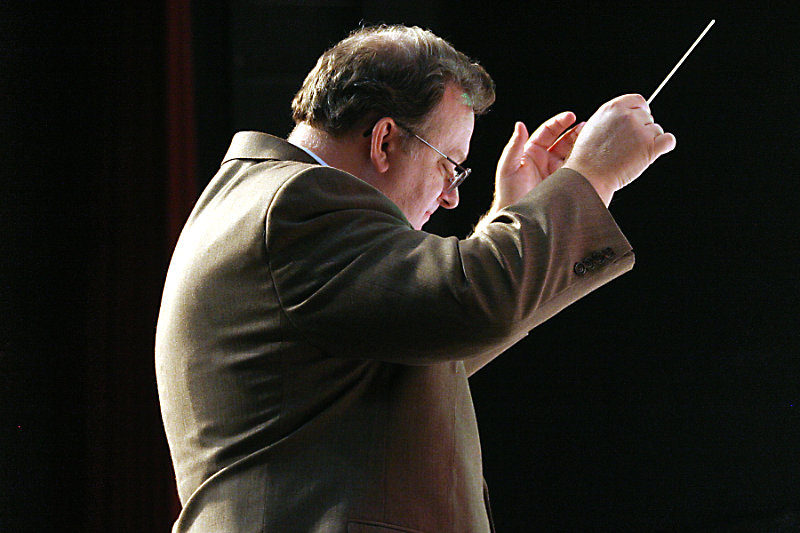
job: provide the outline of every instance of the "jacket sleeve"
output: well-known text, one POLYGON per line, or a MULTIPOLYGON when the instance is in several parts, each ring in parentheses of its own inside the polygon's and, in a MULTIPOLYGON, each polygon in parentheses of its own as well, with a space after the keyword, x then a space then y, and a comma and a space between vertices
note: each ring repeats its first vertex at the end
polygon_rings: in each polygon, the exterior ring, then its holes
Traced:
POLYGON ((559 170, 517 203, 501 211, 483 229, 467 239, 445 238, 412 229, 399 209, 381 193, 363 181, 334 169, 315 167, 292 178, 278 191, 267 211, 265 236, 270 273, 285 318, 309 343, 334 356, 373 359, 409 364, 426 364, 461 359, 472 372, 525 336, 532 328, 591 291, 630 269, 634 263, 632 249, 590 184, 580 175, 568 169, 559 170))

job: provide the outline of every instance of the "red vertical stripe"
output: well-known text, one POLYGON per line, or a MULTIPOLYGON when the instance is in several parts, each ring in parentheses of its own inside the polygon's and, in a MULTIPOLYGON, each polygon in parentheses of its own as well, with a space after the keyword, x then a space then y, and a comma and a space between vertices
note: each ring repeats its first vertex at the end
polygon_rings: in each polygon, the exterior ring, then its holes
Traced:
POLYGON ((197 197, 196 172, 196 136, 194 106, 194 92, 192 54, 192 34, 190 0, 168 0, 167 5, 167 67, 168 99, 167 103, 168 123, 167 137, 168 145, 168 211, 167 215, 170 249, 175 243, 182 227, 197 197))
MULTIPOLYGON (((168 0, 166 4, 167 12, 167 112, 168 173, 167 194, 167 226, 169 252, 173 248, 184 223, 190 212, 198 194, 196 180, 196 126, 194 106, 194 95, 191 16, 190 0, 168 0)), ((177 517, 181 506, 175 491, 170 507, 173 518, 177 517)))

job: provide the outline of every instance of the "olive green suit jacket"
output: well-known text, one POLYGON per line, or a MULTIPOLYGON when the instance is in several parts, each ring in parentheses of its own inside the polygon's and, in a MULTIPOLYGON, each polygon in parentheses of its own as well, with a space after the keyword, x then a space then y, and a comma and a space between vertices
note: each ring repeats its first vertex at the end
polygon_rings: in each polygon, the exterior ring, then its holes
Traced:
POLYGON ((577 299, 633 267, 631 247, 586 179, 571 170, 560 169, 516 204, 503 210, 482 230, 467 239, 444 238, 413 229, 397 206, 374 187, 343 171, 318 165, 304 152, 282 140, 259 132, 237 133, 219 171, 200 197, 178 241, 166 280, 156 335, 156 369, 162 413, 183 507, 174 532, 484 533, 491 529, 483 492, 481 449, 467 376, 525 336, 531 329, 577 299))

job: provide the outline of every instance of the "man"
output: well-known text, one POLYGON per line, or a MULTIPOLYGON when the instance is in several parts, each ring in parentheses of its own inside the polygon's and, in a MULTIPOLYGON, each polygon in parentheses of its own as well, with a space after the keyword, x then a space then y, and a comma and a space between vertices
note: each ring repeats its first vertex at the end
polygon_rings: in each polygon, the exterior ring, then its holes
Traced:
POLYGON ((494 203, 469 239, 442 238, 420 230, 437 208, 455 208, 476 115, 486 110, 494 99, 493 83, 484 70, 432 33, 415 28, 392 26, 361 29, 323 54, 292 103, 297 126, 286 141, 257 132, 237 133, 219 171, 199 200, 182 233, 167 276, 157 332, 156 358, 159 395, 183 508, 174 532, 398 532, 453 533, 487 532, 492 528, 484 490, 478 434, 467 377, 559 310, 633 266, 632 249, 606 209, 614 192, 637 177, 657 156, 674 148, 675 138, 656 125, 642 96, 626 95, 606 104, 584 125, 568 130, 576 116, 560 113, 530 135, 519 122, 498 163, 494 203))

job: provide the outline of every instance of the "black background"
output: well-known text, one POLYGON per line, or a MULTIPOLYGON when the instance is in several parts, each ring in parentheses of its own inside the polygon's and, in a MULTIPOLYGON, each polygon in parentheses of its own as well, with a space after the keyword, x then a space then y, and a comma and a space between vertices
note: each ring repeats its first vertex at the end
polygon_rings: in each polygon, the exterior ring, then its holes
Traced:
MULTIPOLYGON (((465 236, 490 202, 494 164, 517 119, 531 128, 567 108, 586 120, 601 103, 627 91, 650 95, 712 17, 717 23, 652 104, 655 119, 678 138, 677 149, 656 162, 637 182, 617 194, 610 209, 637 252, 635 270, 560 313, 471 380, 483 441, 485 469, 498 531, 800 531, 800 336, 798 332, 797 153, 798 21, 788 2, 763 5, 566 2, 552 4, 322 1, 194 1, 193 9, 199 186, 211 177, 235 130, 255 129, 285 136, 291 128, 289 100, 320 53, 362 22, 400 22, 428 27, 485 66, 497 83, 497 104, 477 124, 468 161, 474 173, 461 189, 460 209, 438 213, 426 230, 465 236)), ((152 364, 153 325, 170 246, 166 236, 165 5, 13 2, 0 6, 0 149, 4 195, 0 195, 0 362, 2 482, 0 531, 167 530, 171 519, 171 473, 157 409, 152 364)))

